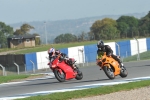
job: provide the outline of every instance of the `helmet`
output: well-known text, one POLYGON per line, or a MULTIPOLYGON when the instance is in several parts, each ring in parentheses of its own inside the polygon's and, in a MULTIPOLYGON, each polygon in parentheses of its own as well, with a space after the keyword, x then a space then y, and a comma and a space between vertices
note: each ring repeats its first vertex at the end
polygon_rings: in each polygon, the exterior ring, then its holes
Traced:
POLYGON ((55 50, 54 48, 50 48, 48 51, 48 53, 52 53, 56 51, 55 50))
POLYGON ((102 48, 104 46, 104 42, 101 40, 97 42, 97 46, 98 48, 102 48))

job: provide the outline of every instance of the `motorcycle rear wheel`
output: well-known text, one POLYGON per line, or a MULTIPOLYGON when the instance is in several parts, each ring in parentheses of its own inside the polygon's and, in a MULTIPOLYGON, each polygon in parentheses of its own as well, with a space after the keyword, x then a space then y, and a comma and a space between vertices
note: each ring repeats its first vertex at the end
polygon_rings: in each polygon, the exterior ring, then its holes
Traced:
POLYGON ((56 78, 59 82, 64 82, 66 77, 64 72, 62 70, 62 74, 60 73, 58 69, 54 69, 54 74, 56 78))
POLYGON ((120 75, 122 78, 127 77, 128 73, 125 67, 123 65, 120 72, 120 75))
POLYGON ((103 66, 103 69, 105 73, 109 79, 114 79, 115 77, 114 73, 112 69, 106 66, 103 66))

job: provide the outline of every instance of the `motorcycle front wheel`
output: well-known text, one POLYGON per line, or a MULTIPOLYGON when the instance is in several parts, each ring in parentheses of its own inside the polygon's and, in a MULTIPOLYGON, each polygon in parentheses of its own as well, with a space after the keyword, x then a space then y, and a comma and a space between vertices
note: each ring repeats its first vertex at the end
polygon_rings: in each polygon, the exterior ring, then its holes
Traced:
POLYGON ((80 80, 83 78, 83 75, 81 71, 79 75, 78 73, 75 78, 75 79, 80 80))
POLYGON ((75 78, 75 79, 80 80, 83 78, 83 74, 82 73, 76 65, 76 68, 77 74, 75 78))
POLYGON ((62 70, 60 69, 54 69, 54 74, 56 78, 59 82, 64 82, 66 77, 64 71, 63 73, 63 69, 61 74, 59 70, 62 70))
POLYGON ((109 79, 114 79, 115 77, 114 73, 112 69, 106 66, 103 66, 103 69, 105 73, 109 79))

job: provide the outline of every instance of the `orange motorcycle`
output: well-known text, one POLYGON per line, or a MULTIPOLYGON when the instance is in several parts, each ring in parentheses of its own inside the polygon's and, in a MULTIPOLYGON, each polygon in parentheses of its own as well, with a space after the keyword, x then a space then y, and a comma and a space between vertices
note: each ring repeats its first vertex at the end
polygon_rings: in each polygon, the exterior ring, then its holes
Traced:
POLYGON ((115 76, 119 75, 123 78, 127 76, 128 74, 128 73, 125 67, 123 66, 121 67, 117 61, 110 56, 109 58, 106 54, 106 53, 105 51, 101 59, 97 59, 97 65, 101 66, 100 67, 100 71, 102 68, 103 70, 109 79, 114 79, 115 77, 115 76))

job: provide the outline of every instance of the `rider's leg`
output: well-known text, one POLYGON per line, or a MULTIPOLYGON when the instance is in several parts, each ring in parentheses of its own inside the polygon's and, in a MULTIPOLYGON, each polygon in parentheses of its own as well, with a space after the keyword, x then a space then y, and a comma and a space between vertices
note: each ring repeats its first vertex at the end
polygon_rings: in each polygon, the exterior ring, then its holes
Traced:
POLYGON ((117 62, 118 60, 118 62, 121 68, 123 65, 122 61, 118 58, 119 57, 113 54, 112 56, 111 54, 112 58, 114 58, 117 62))
POLYGON ((75 64, 72 64, 72 61, 67 57, 65 58, 64 59, 66 63, 67 64, 73 69, 77 68, 73 65, 75 64))
POLYGON ((77 71, 78 74, 81 74, 81 72, 77 67, 72 61, 71 59, 68 59, 67 62, 69 66, 71 66, 72 69, 76 71, 77 71))

